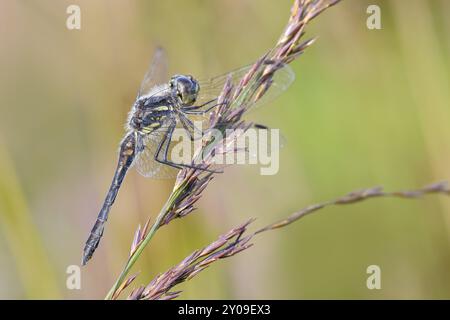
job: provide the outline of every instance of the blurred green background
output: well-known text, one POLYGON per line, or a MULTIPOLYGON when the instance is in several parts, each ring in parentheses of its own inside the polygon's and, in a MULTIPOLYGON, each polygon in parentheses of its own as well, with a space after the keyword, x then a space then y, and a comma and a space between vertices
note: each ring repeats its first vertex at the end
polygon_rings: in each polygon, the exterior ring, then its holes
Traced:
MULTIPOLYGON (((132 169, 113 207, 103 241, 93 260, 82 271, 82 290, 66 289, 67 266, 80 263, 83 245, 107 191, 116 163, 116 153, 127 114, 155 47, 162 44, 169 53, 171 73, 190 73, 199 77, 213 76, 254 61, 275 43, 289 16, 291 1, 254 0, 174 1, 49 1, 3 1, 0 5, 0 298, 103 298, 123 266, 137 225, 156 215, 171 190, 173 181, 144 179, 132 169), (66 29, 66 9, 71 3, 81 6, 81 30, 66 29)), ((238 166, 217 177, 206 191, 195 213, 160 230, 133 270, 143 271, 135 284, 142 284, 249 217, 256 217, 255 227, 270 223, 312 203, 330 199, 359 188, 381 185, 390 190, 413 188, 450 177, 450 109, 449 98, 450 2, 445 0, 378 1, 347 0, 323 14, 308 27, 308 36, 320 36, 317 42, 292 64, 298 79, 276 102, 252 113, 250 118, 281 130, 287 142, 281 153, 279 175, 260 177, 258 168, 238 166), (381 7, 382 30, 368 30, 366 7, 372 3, 381 7)), ((421 200, 375 199, 357 205, 327 208, 287 228, 256 237, 254 247, 238 256, 219 262, 180 288, 184 291, 183 298, 272 298, 277 299, 338 298, 450 298, 450 199, 432 195, 421 200), (382 267, 382 290, 366 289, 366 268, 373 263, 382 267)))

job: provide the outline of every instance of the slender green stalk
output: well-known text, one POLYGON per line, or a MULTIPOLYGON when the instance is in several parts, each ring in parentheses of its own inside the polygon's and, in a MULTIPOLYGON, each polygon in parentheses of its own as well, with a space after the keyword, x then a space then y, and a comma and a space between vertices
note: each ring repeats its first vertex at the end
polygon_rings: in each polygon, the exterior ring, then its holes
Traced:
POLYGON ((130 270, 133 266, 147 245, 153 237, 170 211, 174 204, 175 200, 184 189, 186 185, 182 184, 183 185, 176 186, 169 198, 158 215, 157 218, 148 232, 131 253, 126 263, 124 268, 114 284, 109 291, 105 299, 108 300, 113 298, 114 294, 124 281, 130 270))

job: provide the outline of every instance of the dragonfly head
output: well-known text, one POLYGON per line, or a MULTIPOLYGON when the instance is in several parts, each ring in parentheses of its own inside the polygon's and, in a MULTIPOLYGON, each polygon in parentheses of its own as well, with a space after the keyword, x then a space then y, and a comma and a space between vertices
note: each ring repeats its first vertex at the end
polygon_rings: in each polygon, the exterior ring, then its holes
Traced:
POLYGON ((175 75, 170 79, 169 85, 172 91, 176 96, 179 100, 179 102, 185 105, 191 105, 196 101, 199 90, 199 85, 197 81, 192 76, 188 75, 175 75))

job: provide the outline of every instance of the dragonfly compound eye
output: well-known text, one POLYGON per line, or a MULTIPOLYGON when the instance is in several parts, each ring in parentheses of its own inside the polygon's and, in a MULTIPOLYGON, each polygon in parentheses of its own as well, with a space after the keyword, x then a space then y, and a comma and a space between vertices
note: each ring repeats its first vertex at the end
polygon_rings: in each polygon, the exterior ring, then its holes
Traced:
POLYGON ((177 95, 180 100, 183 104, 188 105, 193 103, 196 101, 199 88, 198 84, 196 80, 190 76, 179 76, 174 80, 176 80, 177 88, 177 95))

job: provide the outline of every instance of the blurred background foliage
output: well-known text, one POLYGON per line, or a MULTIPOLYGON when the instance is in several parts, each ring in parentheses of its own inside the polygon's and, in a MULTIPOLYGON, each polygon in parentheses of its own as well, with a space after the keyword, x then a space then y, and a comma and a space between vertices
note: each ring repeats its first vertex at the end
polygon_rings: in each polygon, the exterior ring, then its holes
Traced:
MULTIPOLYGON (((171 190, 173 181, 144 179, 133 171, 128 175, 111 214, 104 239, 93 260, 82 271, 82 290, 66 290, 66 266, 80 263, 82 248, 111 180, 116 163, 116 152, 126 117, 155 46, 163 45, 169 53, 171 73, 189 73, 202 78, 218 74, 252 62, 275 43, 288 18, 291 1, 254 0, 174 1, 52 1, 0 1, 0 298, 102 298, 125 262, 136 226, 155 216, 171 190), (81 6, 81 31, 66 30, 66 9, 71 3, 81 6)), ((294 85, 273 104, 252 113, 250 118, 281 130, 287 142, 281 153, 279 175, 260 177, 258 168, 238 166, 217 177, 205 193, 196 213, 161 229, 134 269, 143 271, 136 283, 144 283, 251 215, 262 226, 314 202, 330 199, 362 187, 382 185, 389 190, 411 188, 450 177, 450 117, 449 98, 450 2, 445 0, 379 1, 347 0, 321 15, 308 29, 308 36, 320 36, 317 42, 292 65, 298 77, 294 85), (382 15, 382 30, 366 29, 367 5, 379 4, 382 15)), ((186 298, 450 298, 450 200, 444 197, 431 196, 421 200, 376 199, 357 205, 329 208, 287 228, 258 237, 253 248, 229 260, 216 264, 182 287, 186 298), (373 263, 382 269, 382 291, 366 289, 366 268, 373 263)))

